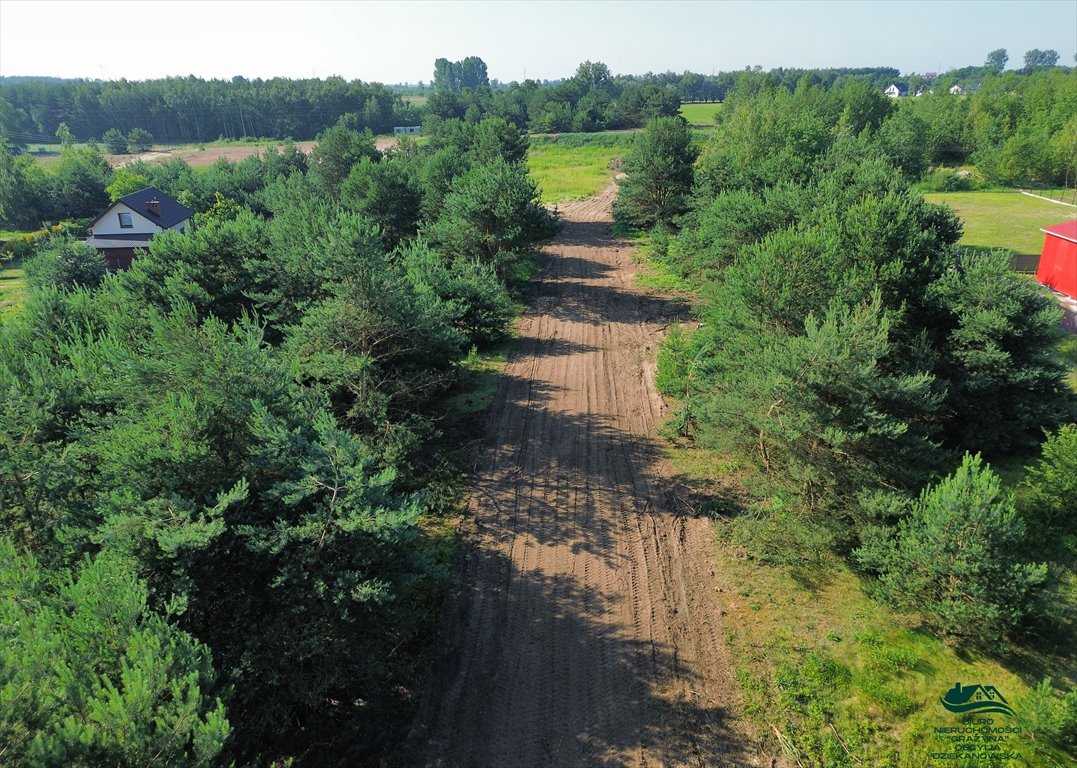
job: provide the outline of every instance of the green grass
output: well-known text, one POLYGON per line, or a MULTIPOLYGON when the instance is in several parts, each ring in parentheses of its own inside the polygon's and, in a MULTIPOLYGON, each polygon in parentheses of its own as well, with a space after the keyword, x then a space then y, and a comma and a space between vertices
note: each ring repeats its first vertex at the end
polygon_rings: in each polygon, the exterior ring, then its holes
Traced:
POLYGON ((498 390, 502 375, 507 365, 508 355, 512 340, 495 348, 479 352, 474 349, 460 364, 460 381, 448 397, 442 401, 443 419, 453 424, 468 427, 476 427, 475 420, 485 414, 492 404, 498 390))
POLYGON ((1039 228, 1063 222, 1075 216, 1075 209, 1026 196, 1012 190, 941 193, 929 193, 924 196, 929 202, 946 204, 952 207, 965 223, 965 231, 960 244, 968 247, 990 249, 1002 248, 1021 255, 1037 255, 1041 252, 1044 236, 1039 228))
POLYGON ((566 143, 532 141, 528 156, 528 168, 538 185, 543 203, 554 204, 564 201, 585 198, 599 193, 615 175, 616 160, 625 154, 626 148, 623 143, 612 146, 604 146, 598 143, 573 146, 566 143))
POLYGON ((715 113, 721 108, 721 103, 687 103, 681 105, 679 112, 692 126, 704 126, 711 127, 715 125, 714 118, 715 113))
POLYGON ((637 246, 635 252, 640 269, 635 278, 637 284, 645 290, 659 293, 672 294, 692 294, 696 287, 692 285, 666 265, 661 260, 654 258, 652 246, 649 235, 639 235, 635 238, 637 246))
POLYGON ((0 319, 15 314, 25 299, 25 281, 21 262, 17 259, 4 262, 0 262, 0 319))

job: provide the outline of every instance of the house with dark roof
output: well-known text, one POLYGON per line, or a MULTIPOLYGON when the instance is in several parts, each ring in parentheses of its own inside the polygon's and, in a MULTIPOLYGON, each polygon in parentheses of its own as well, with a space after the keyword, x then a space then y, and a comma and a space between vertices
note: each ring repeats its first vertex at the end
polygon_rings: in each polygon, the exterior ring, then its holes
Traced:
POLYGON ((193 211, 154 187, 148 187, 120 198, 89 225, 90 236, 86 242, 98 250, 110 270, 123 270, 129 268, 138 249, 145 249, 156 234, 163 231, 186 232, 192 225, 193 211))
POLYGON ((894 98, 904 97, 908 95, 908 85, 904 83, 898 83, 896 82, 889 85, 884 91, 887 96, 894 98))

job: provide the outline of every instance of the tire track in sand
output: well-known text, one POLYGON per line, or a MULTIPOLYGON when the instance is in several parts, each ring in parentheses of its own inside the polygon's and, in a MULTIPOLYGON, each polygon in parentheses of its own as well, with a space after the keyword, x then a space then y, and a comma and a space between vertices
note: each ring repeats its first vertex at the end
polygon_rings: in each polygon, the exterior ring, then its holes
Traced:
POLYGON ((629 247, 609 234, 613 185, 600 195, 561 207, 565 229, 547 249, 548 265, 536 285, 488 425, 484 446, 473 467, 462 591, 449 618, 445 650, 436 681, 419 714, 409 744, 414 764, 438 768, 525 768, 553 766, 649 767, 759 765, 730 712, 735 692, 725 656, 710 567, 712 531, 708 520, 676 515, 668 490, 669 471, 653 436, 664 411, 653 385, 655 348, 672 306, 635 288, 629 247))

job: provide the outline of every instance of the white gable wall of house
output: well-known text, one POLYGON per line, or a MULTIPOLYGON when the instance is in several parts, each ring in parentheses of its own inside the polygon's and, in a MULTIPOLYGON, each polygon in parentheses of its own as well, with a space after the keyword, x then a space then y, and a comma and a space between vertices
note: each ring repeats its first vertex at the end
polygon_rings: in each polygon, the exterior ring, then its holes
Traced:
MULTIPOLYGON (((92 226, 93 234, 98 237, 120 234, 148 234, 164 231, 160 226, 144 216, 136 210, 122 203, 117 203, 92 226), (123 226, 128 221, 132 226, 123 226)), ((188 218, 168 227, 169 231, 184 232, 192 221, 188 218)))
POLYGON ((99 237, 108 235, 123 234, 140 234, 161 232, 162 228, 135 210, 122 203, 117 203, 93 225, 93 234, 99 237), (128 227, 123 226, 120 214, 125 214, 132 226, 128 227))

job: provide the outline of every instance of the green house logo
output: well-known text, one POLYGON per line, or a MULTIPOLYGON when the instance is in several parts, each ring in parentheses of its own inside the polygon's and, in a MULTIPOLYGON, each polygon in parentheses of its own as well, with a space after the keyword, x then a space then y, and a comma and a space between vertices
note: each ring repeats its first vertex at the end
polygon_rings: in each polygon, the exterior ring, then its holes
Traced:
POLYGON ((959 683, 955 683, 954 687, 948 691, 941 700, 943 707, 951 712, 959 714, 984 714, 993 713, 1013 716, 1014 712, 1000 692, 992 685, 976 684, 964 687, 959 683))

